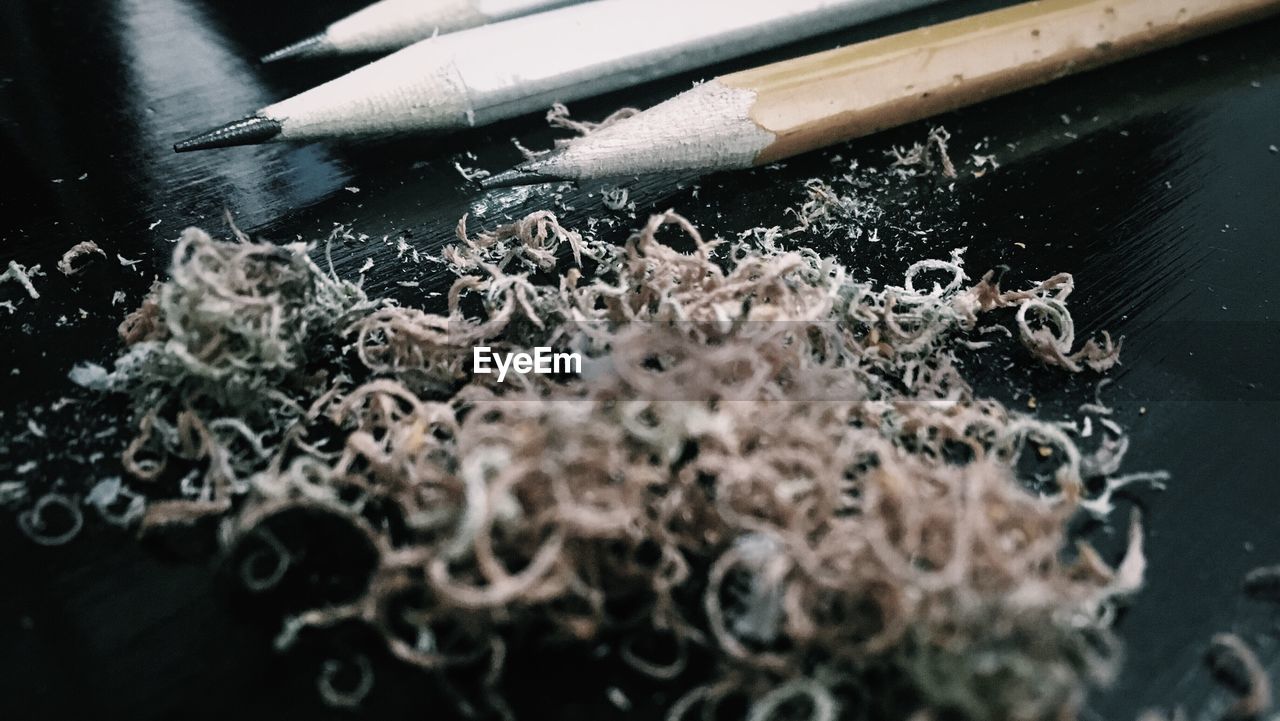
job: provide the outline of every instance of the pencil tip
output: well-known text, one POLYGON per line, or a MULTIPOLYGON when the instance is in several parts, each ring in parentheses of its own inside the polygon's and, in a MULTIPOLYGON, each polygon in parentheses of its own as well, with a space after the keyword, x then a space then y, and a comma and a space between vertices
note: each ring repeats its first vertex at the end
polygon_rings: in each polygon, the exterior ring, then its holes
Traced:
POLYGON ((307 38, 265 55, 261 59, 261 63, 272 63, 280 60, 311 57, 325 54, 328 49, 328 43, 326 34, 322 33, 307 38))
POLYGON ((543 182, 548 180, 537 174, 516 168, 480 180, 479 183, 482 189, 488 190, 513 187, 543 182))
POLYGON ((179 142, 174 145, 175 152, 183 152, 263 143, 274 138, 282 132, 283 127, 279 121, 257 116, 253 116, 238 121, 232 122, 188 139, 179 142))
POLYGON ((524 163, 504 172, 479 180, 482 189, 487 190, 556 182, 568 179, 546 169, 546 164, 540 159, 524 163))

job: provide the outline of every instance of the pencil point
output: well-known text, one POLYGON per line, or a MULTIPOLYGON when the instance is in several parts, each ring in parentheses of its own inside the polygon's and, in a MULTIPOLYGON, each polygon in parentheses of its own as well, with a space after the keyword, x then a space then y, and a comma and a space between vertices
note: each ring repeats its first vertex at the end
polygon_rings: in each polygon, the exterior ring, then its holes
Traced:
POLYGON ((307 38, 265 55, 261 59, 262 63, 272 63, 280 60, 313 57, 326 54, 328 49, 328 42, 326 34, 322 33, 307 38))
POLYGON ((174 152, 183 152, 263 143, 274 138, 282 132, 281 122, 267 118, 254 116, 230 123, 174 144, 174 152))
POLYGON ((479 180, 481 188, 487 190, 503 188, 507 188, 544 182, 544 178, 538 174, 518 169, 513 169, 479 180))
POLYGON ((502 173, 488 177, 479 181, 481 188, 487 190, 556 182, 569 179, 552 172, 545 170, 547 164, 541 159, 526 162, 502 173))

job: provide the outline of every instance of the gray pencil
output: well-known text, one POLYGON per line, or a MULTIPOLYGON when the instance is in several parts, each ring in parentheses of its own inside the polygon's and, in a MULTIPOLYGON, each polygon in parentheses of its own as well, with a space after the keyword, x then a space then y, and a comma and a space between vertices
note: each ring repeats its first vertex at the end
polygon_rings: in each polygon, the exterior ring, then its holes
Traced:
POLYGON ((176 144, 175 150, 184 151, 284 140, 303 140, 357 134, 452 130, 482 125, 595 94, 599 94, 935 2, 940 0, 598 0, 427 39, 318 87, 258 111, 253 115, 176 144))
POLYGON ((581 1, 577 0, 382 0, 331 24, 322 32, 264 56, 262 62, 350 53, 383 52, 396 50, 433 36, 544 11, 581 1))

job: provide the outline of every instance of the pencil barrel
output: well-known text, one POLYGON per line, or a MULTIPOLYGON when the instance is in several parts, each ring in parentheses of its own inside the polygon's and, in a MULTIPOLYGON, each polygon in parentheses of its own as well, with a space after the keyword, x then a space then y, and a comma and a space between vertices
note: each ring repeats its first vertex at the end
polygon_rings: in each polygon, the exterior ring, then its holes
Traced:
POLYGON ((457 51, 455 66, 472 104, 475 124, 480 125, 544 109, 557 102, 571 102, 700 67, 941 1, 937 0, 784 0, 598 0, 573 8, 572 12, 548 13, 523 19, 520 23, 502 23, 471 31, 472 41, 457 51))
POLYGON ((433 36, 479 26, 561 7, 582 0, 381 0, 330 25, 325 34, 333 52, 349 53, 394 51, 433 36))
POLYGON ((724 85, 753 91, 758 95, 750 116, 760 128, 775 135, 775 140, 755 158, 759 165, 989 99, 1255 20, 1280 10, 1280 0, 1041 0, 722 77, 724 85))

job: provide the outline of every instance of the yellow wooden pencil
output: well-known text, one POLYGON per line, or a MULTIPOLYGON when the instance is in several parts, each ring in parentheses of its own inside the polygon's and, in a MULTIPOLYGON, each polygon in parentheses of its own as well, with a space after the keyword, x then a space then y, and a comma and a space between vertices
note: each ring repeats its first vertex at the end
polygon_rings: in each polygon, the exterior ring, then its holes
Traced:
POLYGON ((484 182, 487 187, 689 170, 708 171, 757 166, 954 109, 1258 19, 1280 10, 1280 0, 1039 0, 716 78, 661 104, 484 182))

